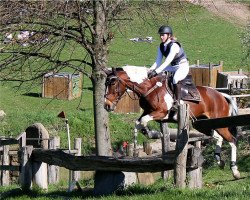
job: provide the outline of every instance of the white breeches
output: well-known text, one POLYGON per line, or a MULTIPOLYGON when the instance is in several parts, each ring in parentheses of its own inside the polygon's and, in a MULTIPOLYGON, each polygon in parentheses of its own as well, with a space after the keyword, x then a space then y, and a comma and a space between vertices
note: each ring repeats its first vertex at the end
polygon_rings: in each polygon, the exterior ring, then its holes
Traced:
POLYGON ((181 61, 178 65, 172 66, 167 66, 165 69, 165 71, 174 72, 173 83, 173 84, 177 84, 178 82, 182 80, 188 75, 189 71, 189 64, 187 60, 183 60, 185 61, 181 61))

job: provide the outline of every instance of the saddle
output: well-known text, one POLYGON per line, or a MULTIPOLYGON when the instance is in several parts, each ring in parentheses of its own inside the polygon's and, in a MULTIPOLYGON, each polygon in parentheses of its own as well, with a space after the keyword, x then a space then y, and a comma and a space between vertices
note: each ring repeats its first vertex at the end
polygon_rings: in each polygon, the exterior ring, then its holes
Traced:
MULTIPOLYGON (((190 75, 186 75, 188 76, 177 84, 180 84, 181 86, 181 91, 180 98, 183 100, 188 101, 192 101, 197 102, 201 101, 201 99, 200 94, 193 81, 192 77, 193 76, 189 74, 190 75)), ((171 85, 172 83, 171 77, 168 84, 171 85)), ((174 87, 169 87, 172 88, 174 87)))

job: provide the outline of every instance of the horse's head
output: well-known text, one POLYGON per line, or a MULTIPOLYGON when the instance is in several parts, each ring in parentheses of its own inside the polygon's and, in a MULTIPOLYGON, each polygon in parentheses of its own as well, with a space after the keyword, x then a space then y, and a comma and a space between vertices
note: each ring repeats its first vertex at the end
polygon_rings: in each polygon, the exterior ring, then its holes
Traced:
POLYGON ((127 74, 123 69, 119 68, 113 69, 115 68, 113 68, 111 73, 108 73, 105 85, 106 85, 105 104, 104 106, 107 111, 113 111, 124 93, 125 93, 127 85, 126 82, 129 81, 129 78, 127 74))

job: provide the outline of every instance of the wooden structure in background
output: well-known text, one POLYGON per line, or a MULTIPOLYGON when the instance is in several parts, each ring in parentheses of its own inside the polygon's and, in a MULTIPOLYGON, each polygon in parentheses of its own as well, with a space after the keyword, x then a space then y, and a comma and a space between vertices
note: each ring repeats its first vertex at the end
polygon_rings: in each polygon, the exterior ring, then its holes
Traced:
MULTIPOLYGON (((45 163, 38 162, 31 163, 28 158, 29 158, 32 152, 33 146, 26 146, 28 141, 41 144, 45 140, 49 140, 49 149, 53 151, 60 148, 60 138, 56 136, 51 138, 26 138, 26 132, 22 132, 17 138, 10 138, 0 137, 0 186, 8 186, 14 183, 20 183, 23 189, 27 189, 31 186, 30 177, 35 184, 41 188, 46 189, 48 188, 48 184, 54 184, 59 182, 60 177, 59 175, 60 171, 59 166, 53 165, 48 165, 45 163), (25 174, 19 173, 24 170, 25 174)), ((81 156, 81 152, 82 138, 74 138, 74 149, 71 150, 70 155, 81 156)), ((81 174, 77 171, 72 172, 72 176, 73 181, 77 181, 81 178, 81 174)), ((64 150, 65 154, 69 154, 68 150, 64 150)))
POLYGON ((222 72, 223 68, 223 64, 222 60, 219 64, 214 65, 210 63, 207 65, 200 65, 199 61, 197 61, 197 64, 191 65, 190 66, 190 74, 192 75, 194 82, 196 86, 209 86, 215 88, 217 87, 217 76, 219 72, 222 72))
POLYGON ((116 113, 139 113, 141 110, 139 103, 139 99, 137 95, 133 92, 131 91, 127 91, 123 96, 121 100, 119 101, 115 110, 116 113))
POLYGON ((67 73, 61 72, 63 73, 48 73, 44 75, 43 80, 42 93, 42 97, 47 98, 53 98, 65 100, 71 100, 77 98, 81 96, 82 88, 82 83, 83 77, 81 73, 79 74, 73 74, 67 73))
POLYGON ((236 88, 247 88, 250 81, 249 72, 248 74, 241 71, 243 70, 239 69, 238 71, 220 72, 219 71, 218 76, 217 87, 220 88, 231 88, 229 87, 236 88))

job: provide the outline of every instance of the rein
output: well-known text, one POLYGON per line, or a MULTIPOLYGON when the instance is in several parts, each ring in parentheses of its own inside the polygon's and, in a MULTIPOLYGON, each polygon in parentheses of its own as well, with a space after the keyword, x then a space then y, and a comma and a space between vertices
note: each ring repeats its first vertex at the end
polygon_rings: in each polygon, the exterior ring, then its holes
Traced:
POLYGON ((144 98, 154 91, 155 89, 162 86, 162 83, 160 82, 156 82, 155 86, 148 90, 148 92, 145 92, 147 93, 142 95, 144 98))

